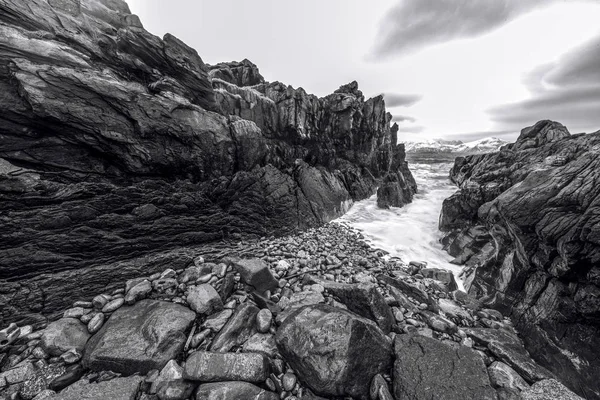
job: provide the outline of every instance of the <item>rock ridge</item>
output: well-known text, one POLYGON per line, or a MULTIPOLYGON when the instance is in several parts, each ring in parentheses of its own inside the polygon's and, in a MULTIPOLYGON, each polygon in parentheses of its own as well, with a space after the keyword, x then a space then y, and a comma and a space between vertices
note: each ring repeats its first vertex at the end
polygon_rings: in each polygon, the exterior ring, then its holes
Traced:
MULTIPOLYGON (((354 81, 322 99, 278 82, 266 82, 255 65, 247 60, 207 66, 196 51, 171 34, 159 38, 148 32, 123 0, 0 0, 0 33, 5 40, 0 45, 0 221, 3 228, 0 237, 0 321, 40 320, 59 310, 60 296, 86 285, 88 291, 101 291, 108 280, 99 274, 113 264, 154 255, 162 260, 179 247, 183 249, 222 240, 288 234, 323 224, 342 215, 353 202, 372 196, 385 181, 384 206, 401 206, 410 201, 416 188, 401 146, 397 146, 397 128, 391 126, 382 96, 366 100, 354 81), (94 269, 94 278, 77 283, 66 277, 63 288, 51 284, 52 278, 65 278, 64 272, 94 269)), ((135 276, 130 268, 121 277, 135 276)))
POLYGON ((457 158, 449 175, 460 190, 444 201, 439 228, 446 233, 443 243, 448 252, 455 257, 454 263, 465 266, 465 287, 469 293, 491 306, 512 317, 533 357, 541 364, 553 372, 570 388, 586 398, 600 399, 600 388, 596 375, 599 368, 600 304, 598 297, 600 290, 600 222, 598 215, 600 208, 600 188, 597 183, 600 178, 600 133, 571 135, 565 126, 553 121, 541 121, 533 126, 524 129, 516 142, 505 146, 497 153, 457 158))

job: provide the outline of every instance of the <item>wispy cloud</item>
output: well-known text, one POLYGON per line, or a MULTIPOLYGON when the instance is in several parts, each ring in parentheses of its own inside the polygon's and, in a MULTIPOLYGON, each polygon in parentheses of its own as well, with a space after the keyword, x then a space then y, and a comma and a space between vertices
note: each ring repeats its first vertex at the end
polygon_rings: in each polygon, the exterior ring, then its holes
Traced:
POLYGON ((416 122, 416 118, 410 116, 400 115, 394 115, 392 119, 393 122, 407 122, 414 123, 416 122))
POLYGON ((425 126, 415 125, 413 126, 407 126, 399 127, 399 132, 406 133, 412 133, 414 134, 423 132, 425 130, 425 126))
POLYGON ((386 14, 380 25, 380 29, 376 39, 376 43, 372 51, 371 58, 382 59, 412 51, 434 44, 451 41, 457 39, 477 36, 493 31, 521 15, 540 7, 547 6, 561 0, 402 0, 386 14))
POLYGON ((387 108, 399 107, 403 106, 404 107, 409 107, 417 103, 422 100, 423 96, 416 94, 409 94, 389 93, 385 93, 384 98, 387 108))
POLYGON ((556 120, 566 125, 573 132, 584 130, 593 131, 600 129, 600 35, 566 54, 555 63, 543 65, 535 69, 525 77, 524 82, 531 94, 530 98, 520 102, 499 106, 490 110, 491 118, 503 127, 521 127, 530 125, 541 119, 549 119, 556 120))

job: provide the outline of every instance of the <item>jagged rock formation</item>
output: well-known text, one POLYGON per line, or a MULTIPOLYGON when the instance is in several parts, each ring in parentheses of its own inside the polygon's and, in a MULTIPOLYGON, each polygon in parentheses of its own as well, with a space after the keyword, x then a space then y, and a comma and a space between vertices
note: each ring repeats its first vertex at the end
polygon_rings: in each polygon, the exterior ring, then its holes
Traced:
MULTIPOLYGON (((257 67, 248 61, 207 66, 194 50, 170 34, 161 39, 147 32, 123 0, 0 0, 0 177, 0 281, 0 323, 24 318, 25 322, 39 321, 66 304, 65 294, 98 291, 110 284, 111 266, 128 258, 147 261, 153 269, 168 262, 190 262, 182 248, 176 256, 172 249, 247 235, 285 234, 324 223, 343 214, 353 201, 370 196, 383 178, 390 190, 404 193, 391 204, 399 207, 410 200, 415 187, 405 162, 382 97, 366 100, 354 82, 321 99, 277 82, 265 82, 257 67), (157 251, 166 252, 157 259, 147 255, 157 251), (82 281, 81 270, 90 270, 82 281)), ((138 261, 115 273, 121 280, 138 274, 146 265, 138 261)))
POLYGON ((511 316, 535 359, 560 377, 565 384, 589 399, 600 399, 600 386, 597 373, 600 366, 600 230, 600 132, 586 135, 570 135, 565 127, 556 122, 542 121, 532 127, 524 129, 516 143, 505 146, 497 153, 457 158, 450 176, 461 190, 445 201, 440 219, 440 228, 447 233, 444 243, 450 254, 456 257, 454 262, 465 266, 465 286, 471 294, 511 316))

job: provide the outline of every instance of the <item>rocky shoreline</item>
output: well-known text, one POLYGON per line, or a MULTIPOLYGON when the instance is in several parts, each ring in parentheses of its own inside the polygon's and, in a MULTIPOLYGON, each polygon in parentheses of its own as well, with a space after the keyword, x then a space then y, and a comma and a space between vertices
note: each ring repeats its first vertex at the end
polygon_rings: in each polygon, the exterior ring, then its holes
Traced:
POLYGON ((15 399, 112 399, 316 399, 320 398, 393 399, 544 399, 561 391, 564 399, 579 399, 530 358, 509 319, 494 310, 482 308, 480 302, 457 290, 453 275, 447 271, 428 268, 421 261, 405 265, 363 242, 361 234, 334 222, 298 235, 240 243, 238 250, 219 254, 198 250, 190 264, 177 270, 165 266, 162 272, 121 282, 115 290, 105 293, 89 293, 84 299, 71 298, 72 306, 45 327, 10 327, 0 354, 0 396, 15 399))
POLYGON ((444 245, 456 265, 464 265, 465 290, 488 306, 499 310, 511 317, 534 358, 554 373, 573 390, 590 399, 600 399, 600 384, 598 380, 600 337, 600 241, 599 226, 600 132, 573 135, 559 122, 541 121, 523 130, 517 141, 501 148, 499 152, 458 158, 449 175, 460 189, 444 202, 440 218, 440 229, 445 232, 444 245))

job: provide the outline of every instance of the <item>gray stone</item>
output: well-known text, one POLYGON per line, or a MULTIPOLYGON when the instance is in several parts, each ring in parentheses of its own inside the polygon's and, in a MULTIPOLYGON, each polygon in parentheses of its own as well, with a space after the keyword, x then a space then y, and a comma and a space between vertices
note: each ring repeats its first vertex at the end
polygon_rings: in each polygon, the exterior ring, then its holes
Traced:
POLYGON ((319 281, 327 291, 339 299, 351 311, 359 315, 372 320, 376 322, 386 335, 391 331, 391 327, 394 322, 394 317, 390 307, 385 301, 384 297, 378 291, 377 285, 373 284, 348 284, 325 281, 319 281))
POLYGON ((189 356, 185 364, 183 376, 185 379, 206 382, 234 381, 259 382, 263 382, 267 379, 269 371, 268 359, 263 354, 253 353, 221 353, 198 351, 189 356))
POLYGON ((98 383, 90 383, 84 380, 81 380, 69 386, 51 399, 53 400, 135 400, 138 393, 140 385, 144 378, 137 376, 133 376, 126 378, 118 378, 98 383))
MULTIPOLYGON (((141 281, 136 280, 131 283, 132 287, 128 289, 126 295, 124 299, 126 304, 131 305, 138 301, 146 298, 152 291, 152 286, 149 280, 145 279, 139 280, 141 281)), ((128 281, 126 286, 130 286, 130 281, 128 281)))
POLYGON ((103 314, 104 313, 110 313, 115 311, 121 307, 124 303, 126 301, 122 298, 118 298, 113 300, 112 300, 105 305, 102 309, 103 314))
POLYGON ((211 351, 220 352, 229 352, 233 347, 242 345, 250 336, 256 332, 256 316, 260 310, 257 307, 249 303, 242 303, 235 311, 233 315, 221 330, 215 337, 210 348, 211 351))
POLYGON ((300 308, 290 315, 278 329, 276 339, 280 352, 293 369, 301 381, 316 393, 323 396, 349 396, 367 398, 372 377, 387 370, 392 363, 391 342, 374 322, 350 312, 326 305, 316 305, 300 308))
POLYGON ((214 314, 209 317, 205 321, 202 326, 207 329, 210 329, 215 332, 219 332, 231 317, 233 314, 233 310, 227 309, 222 311, 214 314))
POLYGON ((271 272, 268 264, 263 259, 238 259, 233 261, 233 266, 236 271, 240 273, 242 281, 256 290, 262 292, 278 288, 279 284, 271 272))
POLYGON ((196 313, 204 315, 210 315, 217 311, 223 310, 223 304, 219 295, 213 287, 209 284, 202 284, 202 285, 190 287, 188 294, 186 299, 190 306, 196 313))
POLYGON ((142 300, 134 305, 123 307, 116 311, 97 334, 90 340, 86 348, 83 363, 92 370, 110 370, 124 374, 145 373, 153 369, 162 369, 167 362, 176 357, 183 348, 187 337, 186 333, 197 316, 194 312, 185 307, 169 302, 150 300, 142 300))
POLYGON ((260 388, 250 383, 244 382, 237 382, 228 382, 208 383, 200 385, 195 392, 195 399, 198 400, 278 400, 281 398, 276 393, 270 392, 260 388))
POLYGON ((397 335, 395 341, 396 360, 394 366, 394 395, 396 399, 464 400, 496 400, 496 392, 491 386, 485 365, 479 355, 472 350, 463 346, 456 348, 447 345, 437 340, 417 335, 397 335))
POLYGON ((63 318, 49 324, 43 332, 40 344, 43 350, 51 356, 59 356, 71 349, 75 349, 82 352, 90 337, 87 327, 77 319, 71 318, 63 318))
POLYGON ((463 328, 468 336, 473 339, 476 344, 487 347, 496 357, 511 367, 530 384, 543 379, 549 379, 553 378, 553 374, 549 371, 539 365, 531 358, 518 337, 504 330, 483 328, 463 328))
POLYGON ((257 315, 256 318, 257 328, 258 332, 263 333, 264 333, 268 332, 271 326, 272 319, 273 317, 272 312, 268 309, 261 309, 257 315))
POLYGON ((495 360, 488 368, 488 372, 492 385, 496 388, 501 388, 514 389, 520 391, 526 390, 529 386, 519 374, 506 364, 495 360))
POLYGON ((277 346, 275 340, 275 335, 268 333, 256 333, 247 340, 244 344, 242 348, 243 352, 251 352, 260 353, 264 354, 272 359, 277 353, 277 346))
POLYGON ((535 383, 528 389, 522 392, 521 395, 523 400, 554 400, 558 399, 563 400, 582 400, 584 399, 574 393, 562 384, 554 379, 546 379, 535 383))

